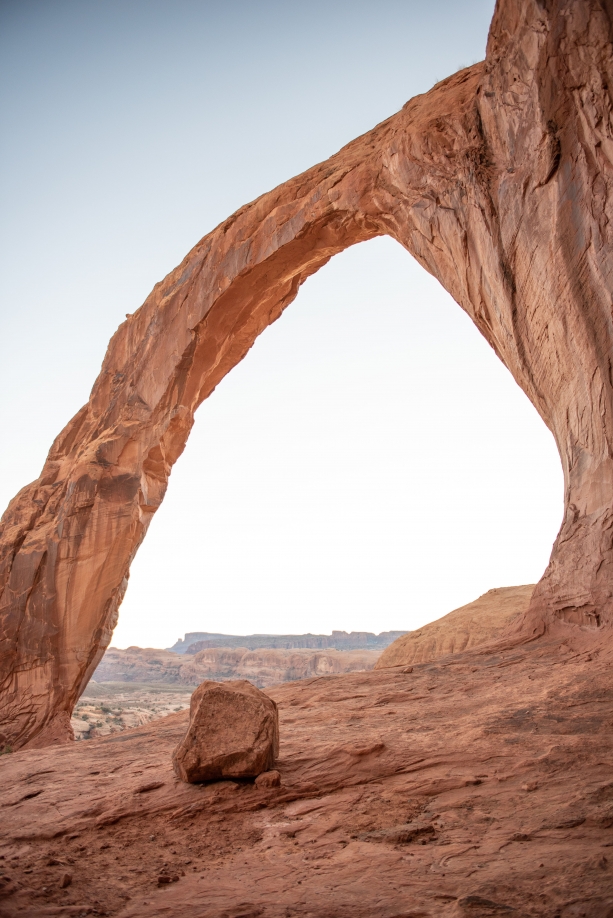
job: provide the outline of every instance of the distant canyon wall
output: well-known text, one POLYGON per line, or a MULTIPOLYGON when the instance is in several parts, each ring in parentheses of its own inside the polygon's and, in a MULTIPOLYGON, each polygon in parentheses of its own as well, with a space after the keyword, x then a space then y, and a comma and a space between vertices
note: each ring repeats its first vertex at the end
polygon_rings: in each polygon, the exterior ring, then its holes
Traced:
POLYGON ((331 635, 301 634, 277 635, 257 634, 241 636, 201 632, 186 633, 184 639, 179 639, 169 650, 179 653, 195 653, 201 650, 216 647, 242 647, 250 650, 263 649, 320 649, 357 650, 361 649, 382 650, 407 632, 399 631, 389 631, 381 633, 332 631, 331 635))
POLYGON ((192 654, 179 655, 170 651, 132 647, 125 650, 109 648, 93 675, 96 682, 119 682, 180 684, 193 687, 206 679, 221 681, 232 679, 247 679, 260 688, 284 682, 319 676, 373 669, 380 654, 378 650, 358 650, 350 651, 299 649, 266 649, 250 650, 244 647, 209 648, 192 654))

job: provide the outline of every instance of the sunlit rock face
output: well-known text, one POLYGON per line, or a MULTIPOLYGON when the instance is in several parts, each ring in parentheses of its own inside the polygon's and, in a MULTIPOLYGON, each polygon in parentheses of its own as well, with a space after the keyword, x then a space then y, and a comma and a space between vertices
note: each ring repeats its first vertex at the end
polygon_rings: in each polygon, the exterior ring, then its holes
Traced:
POLYGON ((535 585, 497 588, 490 590, 475 601, 450 612, 445 616, 399 638, 384 650, 374 666, 375 670, 435 661, 447 655, 460 653, 501 639, 508 627, 522 617, 528 610, 535 585))
POLYGON ((89 401, 55 440, 39 479, 15 496, 3 518, 0 539, 1 741, 16 747, 69 740, 71 710, 110 641, 133 558, 164 495, 170 470, 185 446, 196 408, 297 294, 300 284, 336 253, 360 241, 387 233, 407 248, 467 312, 536 407, 558 443, 565 476, 565 515, 547 570, 535 590, 520 634, 531 637, 547 629, 594 628, 608 634, 613 618, 613 510, 611 315, 612 245, 611 10, 604 2, 500 0, 493 18, 485 62, 455 74, 326 161, 249 204, 207 235, 114 334, 89 401))
POLYGON ((231 679, 246 679, 259 688, 283 682, 324 675, 372 669, 379 658, 379 652, 375 650, 349 651, 297 649, 293 650, 273 649, 249 650, 239 645, 235 647, 213 647, 182 655, 162 650, 133 647, 123 650, 109 647, 93 676, 97 683, 172 684, 194 687, 204 680, 225 681, 231 679))

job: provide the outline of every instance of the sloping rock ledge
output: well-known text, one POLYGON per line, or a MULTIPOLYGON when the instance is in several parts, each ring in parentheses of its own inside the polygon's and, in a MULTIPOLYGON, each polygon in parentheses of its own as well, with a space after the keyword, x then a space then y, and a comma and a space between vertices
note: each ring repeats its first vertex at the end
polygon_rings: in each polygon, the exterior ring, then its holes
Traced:
POLYGON ((389 669, 306 680, 266 690, 280 707, 280 787, 261 788, 251 783, 221 782, 200 786, 187 786, 172 774, 171 752, 187 728, 187 713, 179 713, 116 736, 41 750, 23 750, 0 758, 0 875, 0 917, 98 914, 137 918, 227 918, 307 916, 322 918, 383 918, 511 915, 515 918, 609 918, 613 912, 613 781, 611 655, 594 645, 594 635, 570 628, 564 641, 546 639, 495 654, 473 651, 414 666, 410 675, 389 669))
POLYGON ((375 665, 375 669, 431 661, 447 654, 462 652, 501 638, 512 624, 520 619, 528 610, 535 584, 491 589, 476 600, 420 628, 401 636, 382 653, 375 665))

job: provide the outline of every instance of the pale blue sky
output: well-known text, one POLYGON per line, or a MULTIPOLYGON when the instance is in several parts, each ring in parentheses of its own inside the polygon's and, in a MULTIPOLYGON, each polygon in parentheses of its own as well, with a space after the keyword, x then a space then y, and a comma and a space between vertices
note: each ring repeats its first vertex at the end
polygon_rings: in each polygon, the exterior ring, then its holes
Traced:
MULTIPOLYGON (((187 449, 172 475, 168 495, 137 558, 114 643, 167 646, 186 630, 282 632, 411 629, 492 587, 536 580, 544 568, 563 512, 561 474, 553 441, 532 407, 456 303, 392 240, 376 240, 340 255, 303 287, 297 300, 202 407, 187 449)), ((171 2, 5 0, 0 7, 0 231, 1 235, 0 502, 3 507, 19 488, 37 476, 54 436, 86 399, 112 332, 198 239, 238 207, 330 154, 451 72, 483 57, 493 2, 405 2, 171 2)))

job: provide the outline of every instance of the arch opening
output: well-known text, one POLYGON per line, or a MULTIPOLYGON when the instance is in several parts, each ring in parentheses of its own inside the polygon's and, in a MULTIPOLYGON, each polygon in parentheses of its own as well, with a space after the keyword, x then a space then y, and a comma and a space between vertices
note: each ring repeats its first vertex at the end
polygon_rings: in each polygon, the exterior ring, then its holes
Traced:
POLYGON ((184 632, 265 633, 404 630, 416 628, 500 584, 533 583, 542 575, 560 520, 562 487, 557 455, 551 436, 496 356, 443 288, 389 237, 380 237, 339 253, 301 288, 296 300, 198 410, 188 446, 174 468, 166 497, 131 568, 130 583, 113 637, 113 646, 171 646, 184 632))

